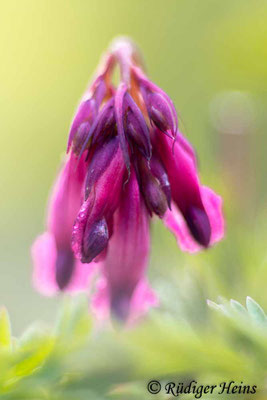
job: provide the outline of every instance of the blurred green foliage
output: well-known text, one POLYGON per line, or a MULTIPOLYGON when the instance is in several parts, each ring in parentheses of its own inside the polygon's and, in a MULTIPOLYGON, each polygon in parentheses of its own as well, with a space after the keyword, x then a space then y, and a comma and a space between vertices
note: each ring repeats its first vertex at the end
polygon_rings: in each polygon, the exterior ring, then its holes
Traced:
POLYGON ((233 298, 241 302, 250 295, 267 311, 266 191, 267 97, 267 0, 145 0, 126 1, 120 0, 39 0, 1 1, 0 25, 1 151, 0 158, 1 221, 0 228, 0 303, 7 307, 11 315, 13 330, 16 336, 31 322, 41 318, 46 322, 44 326, 36 323, 18 339, 11 338, 8 317, 4 309, 0 313, 0 391, 2 399, 118 399, 129 400, 152 398, 144 389, 149 379, 197 379, 202 383, 218 382, 222 379, 249 381, 262 389, 256 392, 259 399, 266 399, 266 338, 265 315, 253 301, 248 300, 247 311, 235 302, 228 303, 222 300, 218 311, 210 310, 206 303, 207 299, 217 302, 218 296, 233 298), (113 37, 122 34, 129 35, 137 42, 144 54, 149 76, 171 96, 178 109, 181 129, 198 150, 202 183, 212 187, 223 196, 227 231, 224 241, 209 251, 196 255, 183 254, 177 247, 175 240, 156 219, 152 229, 152 251, 149 275, 152 286, 157 290, 161 301, 160 309, 151 313, 141 325, 130 331, 106 329, 100 332, 92 325, 86 304, 78 301, 65 304, 55 329, 47 328, 47 322, 54 321, 57 299, 42 298, 31 286, 31 263, 29 250, 34 237, 43 230, 44 211, 49 191, 65 148, 69 124, 77 102, 104 51, 113 37))
MULTIPOLYGON (((115 324, 115 329, 107 326, 104 330, 92 324, 88 311, 86 298, 65 301, 60 312, 54 329, 47 329, 43 326, 33 325, 18 339, 11 337, 7 312, 2 309, 0 319, 0 396, 2 400, 41 399, 62 400, 116 399, 131 400, 148 399, 154 397, 146 390, 149 380, 156 379, 162 384, 162 391, 155 397, 159 399, 174 398, 165 394, 165 386, 167 382, 183 382, 184 386, 194 380, 200 385, 211 385, 234 381, 236 385, 257 386, 253 398, 267 399, 267 392, 264 383, 267 370, 267 318, 261 307, 249 296, 245 307, 233 300, 219 304, 208 302, 211 310, 207 309, 205 325, 195 327, 195 321, 185 316, 185 321, 169 312, 154 312, 142 323, 130 329, 126 329, 115 324)), ((211 396, 204 396, 200 398, 229 398, 229 394, 215 394, 211 396)), ((186 394, 178 397, 192 399, 193 395, 186 394)), ((230 398, 240 398, 239 394, 230 398)), ((251 398, 245 394, 241 398, 251 398)))

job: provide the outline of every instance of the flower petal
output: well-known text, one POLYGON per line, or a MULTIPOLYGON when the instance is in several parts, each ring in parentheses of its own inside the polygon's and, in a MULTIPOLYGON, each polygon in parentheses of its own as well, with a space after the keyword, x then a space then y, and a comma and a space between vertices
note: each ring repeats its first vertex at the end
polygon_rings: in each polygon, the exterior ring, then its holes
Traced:
POLYGON ((195 157, 191 153, 188 148, 184 143, 180 144, 178 141, 173 144, 168 137, 161 135, 156 132, 155 137, 156 144, 162 160, 167 171, 171 187, 172 198, 183 215, 191 232, 191 234, 198 243, 205 247, 209 246, 211 239, 211 222, 208 216, 208 211, 204 206, 201 191, 201 187, 198 176, 195 157))
MULTIPOLYGON (((32 247, 32 256, 34 265, 33 278, 33 285, 41 294, 48 296, 52 296, 58 293, 59 289, 56 265, 57 263, 58 253, 56 247, 56 243, 53 234, 46 232, 37 238, 32 247)), ((87 290, 90 282, 90 279, 96 268, 96 264, 92 263, 88 265, 81 264, 78 260, 73 260, 73 269, 68 281, 62 289, 67 292, 74 293, 87 290)))
POLYGON ((48 208, 48 220, 47 224, 49 232, 53 233, 55 237, 57 248, 65 248, 70 243, 71 239, 73 225, 82 202, 82 189, 86 171, 86 166, 84 157, 78 162, 77 158, 71 153, 60 172, 53 189, 48 208))
POLYGON ((121 192, 123 184, 123 180, 125 169, 121 148, 118 145, 114 151, 113 156, 109 161, 109 165, 105 165, 105 171, 101 171, 101 175, 96 172, 97 177, 94 181, 94 189, 92 189, 86 201, 82 205, 75 222, 72 234, 72 248, 77 259, 84 260, 90 258, 88 254, 84 255, 83 252, 83 243, 85 228, 89 233, 94 225, 104 217, 109 222, 114 212, 118 206, 121 192))
MULTIPOLYGON (((172 210, 167 210, 163 219, 164 223, 176 237, 178 244, 182 250, 192 253, 196 252, 203 249, 194 239, 187 225, 183 216, 175 204, 172 204, 172 210)), ((210 222, 211 228, 211 236, 210 245, 214 244, 222 239, 224 235, 224 221, 222 211, 222 200, 220 196, 219 196, 208 187, 202 187, 201 192, 202 200, 210 222)))
POLYGON ((103 273, 107 280, 108 284, 110 306, 113 313, 118 317, 122 319, 126 319, 129 313, 132 296, 139 282, 143 279, 146 267, 148 262, 150 237, 149 232, 149 222, 148 213, 142 200, 136 176, 133 170, 132 170, 130 179, 125 188, 119 208, 114 215, 114 230, 112 238, 110 240, 107 255, 103 265, 103 273))
MULTIPOLYGON (((147 313, 151 307, 156 307, 160 304, 158 298, 155 293, 151 288, 148 283, 146 279, 142 279, 137 285, 133 293, 131 301, 129 307, 129 317, 127 323, 131 325, 137 321, 141 317, 147 313)), ((91 304, 91 308, 96 317, 98 321, 103 321, 110 317, 110 309, 109 292, 107 280, 103 277, 98 280, 97 285, 97 289, 95 294, 92 298, 91 304)))
POLYGON ((34 266, 33 277, 33 284, 36 289, 44 295, 51 296, 57 293, 58 289, 55 278, 55 268, 57 253, 55 239, 53 235, 49 232, 45 232, 45 233, 38 237, 37 238, 34 243, 31 250, 33 261, 34 266))

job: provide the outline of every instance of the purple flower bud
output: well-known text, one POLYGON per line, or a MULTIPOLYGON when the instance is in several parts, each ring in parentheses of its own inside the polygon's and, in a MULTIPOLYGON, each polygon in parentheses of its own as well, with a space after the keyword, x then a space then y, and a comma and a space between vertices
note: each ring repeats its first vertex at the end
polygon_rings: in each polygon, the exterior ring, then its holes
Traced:
POLYGON ((185 215, 185 218, 189 228, 195 240, 203 246, 208 247, 211 237, 211 227, 209 219, 205 211, 193 206, 191 206, 185 215))
POLYGON ((148 112, 150 118, 159 129, 163 132, 168 134, 169 129, 172 133, 172 136, 175 137, 175 119, 174 121, 172 110, 166 98, 159 93, 155 92, 150 92, 146 97, 146 104, 148 112))
POLYGON ((130 174, 130 160, 127 141, 126 140, 124 128, 124 123, 123 119, 124 115, 124 103, 125 97, 127 90, 127 85, 124 84, 126 83, 121 83, 118 88, 115 97, 115 112, 117 127, 118 135, 120 143, 120 145, 126 167, 128 172, 128 177, 130 174))
POLYGON ((165 194, 163 190, 160 185, 160 182, 152 174, 145 160, 139 158, 136 163, 135 167, 136 169, 136 173, 141 192, 142 192, 144 199, 148 209, 152 214, 153 212, 161 218, 165 213, 167 208, 167 199, 165 194))
POLYGON ((149 133, 149 132, 147 127, 145 123, 145 128, 144 130, 144 125, 142 126, 136 117, 134 113, 130 110, 128 110, 126 120, 126 133, 130 142, 133 141, 137 146, 140 151, 148 161, 151 157, 151 145, 149 133))
POLYGON ((55 270, 56 281, 60 290, 62 290, 67 286, 70 281, 72 277, 75 262, 73 253, 70 248, 65 250, 58 250, 56 262, 56 272, 55 270))
POLYGON ((96 128, 93 134, 92 142, 92 146, 93 145, 100 142, 106 138, 106 136, 110 135, 114 132, 116 123, 114 111, 114 100, 112 97, 105 105, 101 111, 98 119, 96 128))
POLYGON ((152 174, 157 178, 160 184, 160 186, 166 197, 169 208, 171 209, 171 188, 169 180, 168 175, 160 159, 154 155, 153 156, 150 162, 150 166, 152 174))
POLYGON ((69 151, 71 144, 81 124, 86 121, 90 123, 95 117, 97 111, 96 108, 96 104, 95 99, 91 98, 84 101, 82 101, 78 108, 77 112, 73 120, 70 130, 67 149, 67 153, 69 151))
POLYGON ((78 155, 80 154, 81 149, 85 142, 88 134, 90 130, 90 123, 88 122, 83 122, 79 127, 74 137, 72 144, 72 149, 75 154, 78 155))
POLYGON ((84 234, 83 239, 82 256, 82 260, 81 258, 82 263, 89 263, 105 249, 108 243, 109 235, 107 223, 104 217, 98 221, 93 224, 87 224, 84 234))
POLYGON ((118 149, 119 141, 117 137, 115 137, 110 140, 99 147, 95 150, 89 165, 85 183, 85 200, 87 199, 90 193, 93 186, 100 177, 105 171, 109 165, 115 153, 118 149))
POLYGON ((107 92, 106 84, 103 78, 99 78, 91 85, 91 90, 92 94, 90 98, 87 98, 81 102, 78 108, 72 123, 71 125, 68 142, 67 149, 67 153, 69 150, 72 142, 77 134, 77 132, 79 136, 78 130, 82 123, 87 122, 91 125, 96 117, 99 108, 107 92))
POLYGON ((163 217, 167 209, 167 203, 165 195, 162 190, 160 186, 155 178, 151 176, 150 176, 145 179, 145 181, 142 185, 143 194, 146 202, 146 204, 150 211, 156 213, 159 217, 163 217))

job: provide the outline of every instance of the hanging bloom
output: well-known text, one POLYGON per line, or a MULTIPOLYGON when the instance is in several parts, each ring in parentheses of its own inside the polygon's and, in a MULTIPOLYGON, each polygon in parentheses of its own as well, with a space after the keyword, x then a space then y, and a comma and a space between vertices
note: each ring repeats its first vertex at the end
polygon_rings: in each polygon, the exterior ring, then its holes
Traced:
MULTIPOLYGON (((65 271, 79 271, 84 266, 86 287, 90 270, 97 269, 101 277, 98 284, 98 289, 93 301, 93 308, 100 315, 107 316, 110 312, 121 319, 136 317, 157 303, 156 297, 147 284, 146 271, 149 255, 149 228, 151 217, 155 215, 161 218, 166 226, 174 233, 182 250, 192 252, 209 247, 222 238, 224 229, 221 198, 210 189, 201 185, 198 176, 195 152, 189 143, 178 130, 178 120, 174 105, 166 93, 150 81, 143 72, 139 54, 134 45, 128 39, 119 39, 112 44, 96 76, 79 105, 71 126, 67 148, 69 159, 59 179, 59 188, 52 200, 47 235, 52 236, 55 250, 52 270, 57 272, 64 263, 64 281, 71 282, 72 274, 65 271), (121 79, 117 89, 112 85, 112 75, 115 64, 120 66, 121 79), (65 175, 69 177, 68 184, 64 183, 65 175)), ((47 268, 44 261, 47 243, 43 236, 34 245, 35 276, 37 283, 47 268)), ((57 287, 68 287, 56 278, 57 287)))
POLYGON ((79 260, 75 258, 71 246, 71 240, 73 225, 82 201, 82 189, 85 176, 86 166, 84 159, 78 164, 72 153, 66 160, 55 183, 49 204, 46 232, 39 236, 34 243, 32 249, 32 255, 34 263, 33 284, 43 294, 50 296, 55 294, 59 291, 63 291, 74 292, 88 289, 89 279, 93 269, 93 265, 83 265, 79 260))

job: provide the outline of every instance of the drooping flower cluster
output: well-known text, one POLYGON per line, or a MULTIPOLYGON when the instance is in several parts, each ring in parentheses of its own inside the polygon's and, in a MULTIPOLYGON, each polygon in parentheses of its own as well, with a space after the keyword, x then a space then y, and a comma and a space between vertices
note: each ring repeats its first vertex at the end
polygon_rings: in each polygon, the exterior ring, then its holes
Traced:
POLYGON ((60 290, 66 291, 87 290, 93 273, 98 273, 97 291, 93 301, 93 308, 105 318, 110 311, 124 320, 130 315, 136 316, 157 303, 156 297, 148 285, 145 274, 148 262, 150 241, 149 228, 151 217, 156 214, 174 234, 182 250, 192 252, 208 247, 223 237, 223 221, 220 197, 199 182, 195 152, 186 139, 179 133, 177 116, 174 105, 166 93, 150 81, 143 72, 138 52, 133 44, 124 38, 114 42, 101 64, 100 69, 79 105, 70 130, 66 159, 53 190, 48 214, 47 231, 36 240, 33 247, 34 271, 34 283, 44 294, 51 295, 60 290), (120 68, 120 84, 115 88, 112 81, 114 68, 118 64, 120 68))

